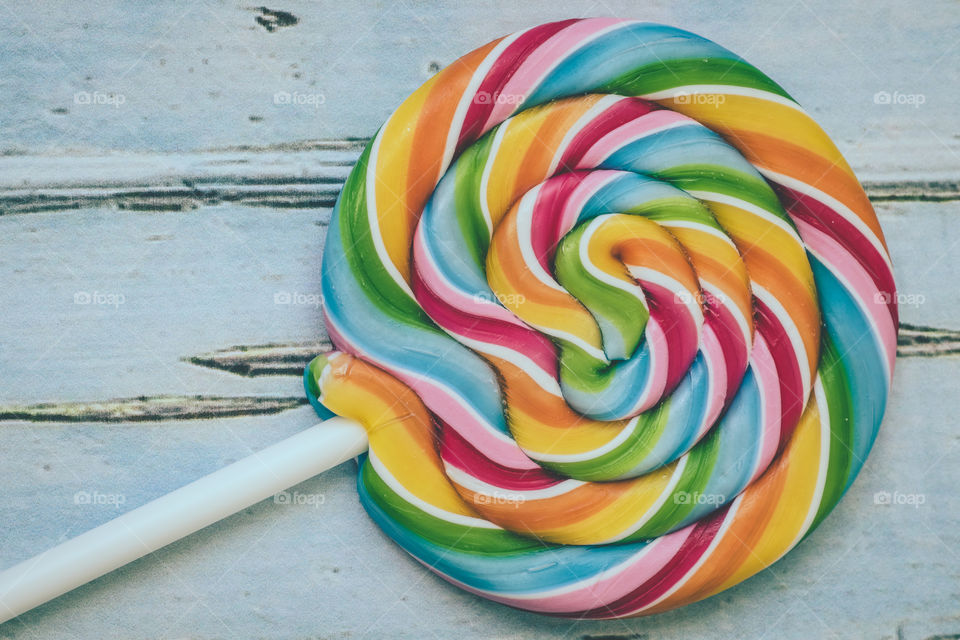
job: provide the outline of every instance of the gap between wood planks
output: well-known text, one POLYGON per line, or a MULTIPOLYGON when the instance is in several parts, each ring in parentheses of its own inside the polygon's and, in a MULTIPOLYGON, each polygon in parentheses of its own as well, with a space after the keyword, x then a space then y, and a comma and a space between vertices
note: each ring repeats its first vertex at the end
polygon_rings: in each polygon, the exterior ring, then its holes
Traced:
MULTIPOLYGON (((57 422, 102 422, 107 423, 235 417, 278 413, 307 404, 306 397, 280 397, 258 396, 237 397, 189 396, 153 396, 83 403, 47 403, 19 406, 0 406, 0 421, 57 422)), ((305 367, 313 357, 332 348, 330 342, 318 341, 305 343, 242 345, 184 358, 187 362, 248 377, 269 376, 301 376, 305 367)), ((901 324, 897 351, 899 357, 934 357, 960 354, 960 331, 901 324)))
MULTIPOLYGON (((256 149, 244 148, 175 154, 130 153, 94 156, 0 155, 0 215, 98 207, 145 211, 182 211, 224 203, 277 208, 329 208, 333 206, 345 179, 366 143, 365 139, 345 139, 283 145, 256 149)), ((864 180, 864 187, 872 202, 905 201, 960 201, 960 178, 938 180, 864 180)))
POLYGON ((232 417, 273 414, 308 404, 306 397, 232 396, 171 396, 141 396, 134 398, 122 398, 96 402, 71 402, 0 406, 0 421, 57 422, 90 422, 111 423, 232 417))

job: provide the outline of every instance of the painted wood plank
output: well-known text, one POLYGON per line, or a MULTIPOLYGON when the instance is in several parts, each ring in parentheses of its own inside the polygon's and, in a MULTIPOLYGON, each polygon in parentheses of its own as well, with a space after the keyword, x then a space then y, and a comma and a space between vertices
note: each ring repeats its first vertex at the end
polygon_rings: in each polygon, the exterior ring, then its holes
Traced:
MULTIPOLYGON (((649 633, 665 639, 717 633, 732 637, 759 635, 773 629, 784 638, 809 638, 810 628, 843 630, 844 637, 925 637, 956 631, 956 560, 949 552, 959 544, 951 521, 958 508, 950 462, 956 447, 952 412, 945 402, 959 373, 956 358, 901 360, 885 429, 865 473, 821 530, 777 567, 716 600, 649 621, 567 624, 509 611, 458 592, 424 572, 389 543, 358 509, 349 468, 295 489, 326 496, 321 512, 278 512, 270 500, 202 535, 29 615, 13 637, 68 637, 61 629, 87 637, 110 625, 123 625, 129 637, 198 635, 202 637, 261 635, 271 627, 307 638, 319 628, 330 634, 413 637, 456 628, 461 637, 519 634, 552 637, 649 633), (877 492, 923 495, 923 506, 876 505, 877 492), (931 587, 905 594, 893 576, 904 576, 931 587), (184 613, 159 622, 151 613, 157 608, 184 613), (439 612, 427 622, 416 612, 433 605, 439 612), (791 612, 772 625, 769 611, 791 612), (944 459, 930 460, 931 449, 944 459)), ((180 359, 231 344, 316 340, 322 333, 314 300, 324 228, 319 211, 253 209, 225 205, 199 214, 89 210, 0 219, 0 265, 4 306, 23 312, 0 317, 6 335, 18 335, 20 344, 4 343, 0 352, 8 377, 3 397, 94 399, 119 395, 117 389, 213 389, 233 393, 300 394, 295 376, 250 378, 199 368, 180 359), (276 293, 291 293, 290 304, 277 304, 276 293), (78 292, 91 294, 88 302, 73 298, 78 292)), ((316 420, 305 407, 273 416, 197 422, 117 423, 112 425, 8 422, 3 428, 4 465, 0 465, 0 516, 10 529, 0 556, 6 565, 115 514, 110 497, 136 505, 316 420), (75 504, 77 493, 91 496, 91 504, 75 504)), ((902 286, 904 316, 917 324, 950 326, 959 302, 952 280, 952 249, 957 243, 953 203, 888 202, 878 205, 902 286)))
MULTIPOLYGON (((170 396, 142 397, 134 398, 66 403, 42 403, 31 405, 0 405, 0 423, 13 421, 102 423, 205 419, 278 413, 306 404, 305 396, 288 397, 256 396, 250 397, 170 396)), ((297 343, 234 347, 187 358, 190 363, 247 377, 270 376, 290 376, 301 380, 305 365, 316 355, 332 348, 329 342, 297 343)), ((898 357, 940 357, 960 354, 960 331, 937 329, 906 324, 900 327, 898 357)))
MULTIPOLYGON (((754 4, 611 0, 600 4, 543 0, 483 7, 455 2, 323 3, 290 0, 269 10, 235 3, 147 3, 130 10, 111 3, 22 3, 6 6, 1 27, 0 210, 45 214, 0 217, 0 373, 0 406, 66 405, 146 395, 302 398, 297 376, 243 376, 194 365, 188 358, 234 345, 283 344, 322 345, 325 337, 315 302, 327 210, 359 149, 353 140, 336 149, 327 141, 370 136, 395 106, 439 67, 494 37, 547 19, 611 13, 670 23, 702 33, 740 53, 784 85, 832 135, 870 192, 888 235, 906 322, 943 331, 906 330, 910 348, 950 347, 960 305, 954 265, 960 144, 955 115, 960 73, 960 6, 948 0, 932 0, 920 9, 893 1, 838 3, 822 0, 754 4), (279 10, 297 17, 281 26, 279 10), (308 98, 285 104, 281 94, 308 98)), ((863 473, 825 524, 778 565, 715 599, 651 619, 589 623, 548 619, 507 609, 465 594, 427 573, 388 541, 359 507, 349 464, 293 489, 324 500, 315 508, 265 503, 0 628, 2 638, 155 637, 633 638, 752 637, 930 640, 960 637, 956 418, 953 404, 960 363, 954 356, 900 359, 884 428, 863 473), (883 494, 913 497, 914 504, 877 504, 883 494)), ((0 433, 0 521, 4 522, 0 567, 10 564, 316 422, 313 410, 302 406, 276 415, 118 423, 5 421, 0 433)))
MULTIPOLYGON (((18 155, 0 157, 0 215, 99 207, 109 207, 120 210, 179 211, 225 203, 279 208, 332 208, 347 175, 362 149, 363 140, 335 140, 278 148, 177 154, 119 154, 96 156, 52 156, 18 155)), ((903 170, 899 180, 864 180, 864 187, 874 203, 895 200, 948 201, 960 199, 960 164, 958 160, 952 179, 932 180, 918 171, 903 170)))
POLYGON ((898 339, 898 356, 912 357, 910 356, 934 357, 960 354, 960 331, 931 328, 906 324, 901 324, 898 339))
POLYGON ((297 23, 268 32, 257 5, 150 3, 126 12, 109 3, 57 3, 21 3, 0 25, 0 53, 4 62, 4 114, 0 153, 109 150, 182 152, 233 146, 258 146, 372 134, 399 103, 437 70, 473 48, 521 28, 578 15, 615 15, 677 25, 709 37, 751 61, 781 84, 818 119, 863 176, 922 170, 931 180, 957 168, 960 146, 955 125, 956 86, 960 86, 960 7, 949 0, 925 1, 922 11, 895 0, 879 0, 866 5, 825 0, 779 1, 744 7, 739 2, 678 3, 668 0, 592 2, 533 0, 482 7, 456 2, 331 3, 288 0, 281 9, 297 17, 297 23))
POLYGON ((87 402, 144 395, 217 396, 302 396, 302 384, 294 378, 245 378, 192 365, 183 358, 235 344, 256 344, 325 339, 319 307, 319 257, 326 231, 324 211, 295 209, 275 210, 224 205, 195 212, 116 212, 100 209, 0 217, 0 304, 0 335, 16 338, 0 340, 1 405, 27 405, 49 402, 87 402))
POLYGON ((31 405, 14 405, 0 406, 0 421, 111 423, 123 422, 128 423, 168 420, 189 420, 279 413, 308 403, 305 397, 227 397, 205 396, 141 396, 136 398, 124 398, 93 402, 61 403, 42 403, 31 405))
MULTIPOLYGON (((298 343, 259 345, 247 345, 222 349, 188 358, 194 364, 250 377, 283 375, 292 376, 302 376, 304 368, 314 356, 332 348, 329 342, 298 343)), ((960 354, 960 331, 901 324, 898 344, 898 357, 936 357, 960 354)))

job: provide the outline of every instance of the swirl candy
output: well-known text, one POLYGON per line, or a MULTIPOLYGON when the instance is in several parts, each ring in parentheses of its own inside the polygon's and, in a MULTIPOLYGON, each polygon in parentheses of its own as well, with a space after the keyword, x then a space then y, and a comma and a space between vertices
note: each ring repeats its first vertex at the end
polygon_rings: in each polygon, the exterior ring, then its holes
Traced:
POLYGON ((371 441, 357 480, 361 501, 373 519, 407 552, 445 579, 478 595, 516 607, 559 616, 603 618, 651 614, 693 602, 732 586, 775 562, 820 523, 856 477, 877 434, 892 374, 898 323, 891 264, 875 214, 853 173, 826 135, 783 89, 742 59, 705 38, 667 26, 611 19, 585 19, 545 24, 483 45, 440 72, 402 103, 363 152, 334 209, 323 257, 324 318, 337 351, 317 357, 305 372, 308 395, 321 415, 338 414, 363 423, 371 441))

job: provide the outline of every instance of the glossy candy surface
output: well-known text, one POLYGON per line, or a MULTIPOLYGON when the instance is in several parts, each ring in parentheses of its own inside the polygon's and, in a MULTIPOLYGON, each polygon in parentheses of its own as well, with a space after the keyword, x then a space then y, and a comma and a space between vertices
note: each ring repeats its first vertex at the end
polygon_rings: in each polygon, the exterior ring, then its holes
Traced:
POLYGON ((326 326, 338 351, 315 358, 304 374, 309 397, 321 415, 338 414, 363 422, 371 439, 358 479, 361 500, 373 519, 405 550, 449 581, 485 597, 527 610, 574 617, 618 617, 655 613, 707 597, 757 573, 791 549, 829 513, 860 469, 878 432, 892 375, 898 323, 892 269, 878 221, 858 181, 826 134, 778 85, 737 56, 710 41, 673 27, 610 18, 549 23, 494 41, 448 66, 407 99, 381 128, 351 173, 334 211, 323 256, 322 286, 326 326))

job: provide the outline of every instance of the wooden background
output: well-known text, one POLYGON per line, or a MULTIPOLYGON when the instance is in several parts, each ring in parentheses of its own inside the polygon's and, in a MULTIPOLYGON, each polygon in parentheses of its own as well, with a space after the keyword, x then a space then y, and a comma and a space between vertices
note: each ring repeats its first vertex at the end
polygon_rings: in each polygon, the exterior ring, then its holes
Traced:
POLYGON ((0 2, 0 375, 0 568, 19 561, 314 423, 302 396, 299 368, 325 344, 319 309, 319 259, 331 205, 363 142, 399 102, 437 69, 493 37, 555 18, 610 14, 670 23, 701 33, 741 54, 786 87, 831 134, 868 188, 888 237, 902 298, 901 356, 884 428, 864 471, 834 514, 801 546, 769 570, 713 599, 654 618, 600 623, 554 620, 501 607, 455 590, 408 559, 367 519, 356 499, 351 463, 294 488, 312 504, 263 503, 0 627, 0 638, 582 638, 856 638, 909 640, 960 639, 960 512, 956 396, 960 379, 960 290, 956 285, 960 185, 960 7, 956 1, 843 3, 781 0, 766 3, 576 2, 569 0, 482 3, 292 2, 263 8, 228 2, 0 2))

